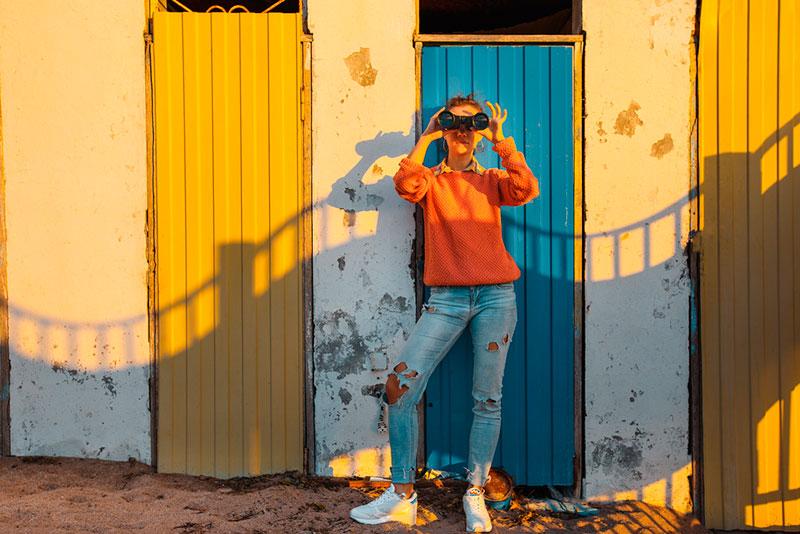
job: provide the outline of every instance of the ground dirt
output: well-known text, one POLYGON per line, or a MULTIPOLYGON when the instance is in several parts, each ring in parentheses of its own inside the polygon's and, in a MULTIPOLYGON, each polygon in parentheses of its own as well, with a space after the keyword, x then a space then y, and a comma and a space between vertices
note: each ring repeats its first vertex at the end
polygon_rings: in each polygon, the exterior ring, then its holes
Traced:
MULTIPOLYGON (((417 528, 409 529, 393 524, 370 527, 353 523, 347 515, 351 507, 364 503, 381 492, 380 488, 352 488, 349 480, 307 476, 297 473, 224 480, 202 477, 156 473, 152 467, 133 461, 127 462, 45 457, 0 457, 0 532, 125 532, 130 531, 176 533, 203 532, 247 533, 446 532, 464 532, 464 520, 460 499, 465 487, 463 482, 452 481, 438 487, 427 480, 418 487, 420 503, 417 528)), ((629 501, 612 505, 596 504, 601 513, 588 519, 553 513, 530 512, 515 506, 504 512, 492 511, 494 532, 625 533, 708 533, 694 517, 637 501, 629 501)))

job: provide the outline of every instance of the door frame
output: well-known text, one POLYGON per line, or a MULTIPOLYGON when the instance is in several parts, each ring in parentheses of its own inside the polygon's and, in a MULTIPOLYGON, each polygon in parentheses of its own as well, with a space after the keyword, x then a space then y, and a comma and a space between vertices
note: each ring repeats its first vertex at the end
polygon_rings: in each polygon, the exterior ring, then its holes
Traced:
MULTIPOLYGON (((572 493, 577 497, 582 497, 582 483, 585 462, 584 453, 584 347, 584 278, 585 246, 583 177, 584 161, 583 122, 583 107, 584 93, 583 80, 584 58, 584 35, 486 35, 464 34, 419 34, 415 32, 413 39, 415 53, 415 140, 419 139, 424 128, 421 105, 422 99, 422 50, 425 45, 505 45, 514 44, 571 45, 573 49, 573 145, 574 167, 574 229, 576 237, 574 245, 574 265, 573 348, 574 426, 575 454, 573 464, 573 478, 572 493)), ((424 233, 422 209, 418 204, 415 208, 415 235, 412 246, 412 259, 414 266, 414 279, 416 303, 416 320, 421 316, 424 299, 423 274, 419 260, 422 256, 424 245, 423 239, 424 233)), ((426 462, 425 431, 420 431, 417 462, 422 467, 426 462)), ((425 401, 417 405, 421 429, 425 429, 425 401)))
POLYGON ((11 455, 10 438, 10 360, 8 299, 7 282, 7 244, 5 198, 5 170, 4 163, 3 140, 2 102, 0 98, 0 456, 7 456, 11 455))

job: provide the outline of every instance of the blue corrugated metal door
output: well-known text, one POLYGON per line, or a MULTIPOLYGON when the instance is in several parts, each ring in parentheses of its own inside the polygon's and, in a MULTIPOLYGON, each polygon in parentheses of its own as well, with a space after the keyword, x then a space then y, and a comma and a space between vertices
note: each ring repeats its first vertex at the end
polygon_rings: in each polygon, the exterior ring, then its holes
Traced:
MULTIPOLYGON (((518 484, 539 485, 573 485, 574 428, 573 353, 574 253, 573 50, 571 46, 533 45, 480 46, 425 46, 422 51, 422 98, 423 124, 452 94, 475 92, 481 101, 496 101, 510 111, 503 132, 513 137, 540 182, 541 195, 526 206, 502 208, 504 243, 524 273, 516 283, 519 316, 506 367, 503 395, 503 428, 494 463, 510 472, 518 484)), ((427 391, 426 424, 427 466, 452 470, 466 461, 471 419, 472 350, 469 332, 465 332, 433 375, 427 391)), ((498 156, 488 148, 475 155, 484 167, 498 167, 498 156)), ((429 152, 426 165, 433 166, 444 157, 440 144, 429 152)))

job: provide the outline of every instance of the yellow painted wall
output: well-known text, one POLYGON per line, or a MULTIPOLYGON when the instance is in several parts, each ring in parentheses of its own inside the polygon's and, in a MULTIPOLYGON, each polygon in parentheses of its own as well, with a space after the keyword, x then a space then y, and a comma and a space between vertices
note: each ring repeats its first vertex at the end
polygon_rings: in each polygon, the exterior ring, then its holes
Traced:
POLYGON ((150 418, 148 408, 147 268, 145 238, 146 185, 146 133, 143 30, 145 14, 142 0, 117 0, 111 5, 88 0, 23 2, 0 0, 0 88, 5 166, 11 358, 11 448, 12 454, 44 454, 124 459, 132 456, 146 462, 150 459, 150 418))

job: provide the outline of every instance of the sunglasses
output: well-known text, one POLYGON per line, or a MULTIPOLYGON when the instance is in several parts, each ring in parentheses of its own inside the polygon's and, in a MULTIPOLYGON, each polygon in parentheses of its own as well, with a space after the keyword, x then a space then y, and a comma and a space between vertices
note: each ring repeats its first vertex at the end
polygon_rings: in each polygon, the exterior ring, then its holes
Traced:
POLYGON ((437 120, 442 129, 447 130, 459 129, 463 128, 469 130, 482 130, 488 127, 489 123, 489 118, 484 112, 479 112, 474 115, 468 116, 454 115, 452 112, 444 110, 438 115, 437 120))

